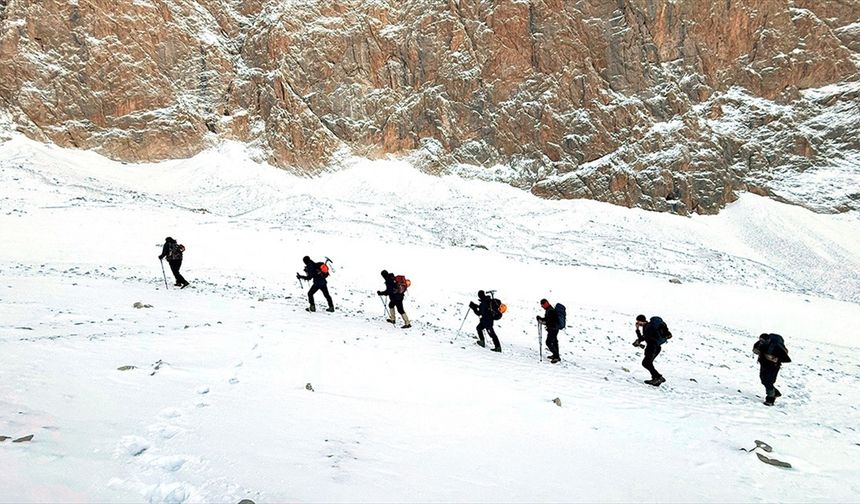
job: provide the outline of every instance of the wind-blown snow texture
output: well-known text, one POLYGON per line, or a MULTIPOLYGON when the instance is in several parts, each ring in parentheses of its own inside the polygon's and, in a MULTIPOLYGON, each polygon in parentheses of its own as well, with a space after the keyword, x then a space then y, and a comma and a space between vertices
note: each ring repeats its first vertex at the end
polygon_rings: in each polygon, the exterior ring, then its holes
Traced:
POLYGON ((425 175, 398 162, 359 162, 342 172, 308 180, 248 161, 241 147, 229 144, 186 161, 120 166, 96 155, 44 146, 15 135, 0 146, 0 350, 4 358, 0 394, 0 436, 36 435, 30 443, 0 442, 0 501, 141 501, 158 502, 275 501, 856 501, 860 491, 858 404, 860 348, 852 331, 860 324, 860 223, 856 212, 825 216, 748 194, 717 216, 677 217, 585 201, 546 201, 501 184, 425 175), (656 362, 669 381, 658 390, 642 384, 641 351, 632 347, 632 318, 640 312, 664 316, 675 335, 656 362), (784 395, 773 409, 764 407, 751 345, 762 330, 785 335, 794 362, 784 367, 778 384, 784 395), (497 326, 505 353, 494 354, 473 344, 474 316, 458 335, 466 304, 480 288, 496 288, 510 310, 497 326), (336 269, 330 281, 338 312, 309 314, 294 274, 304 255, 333 258, 336 269), (567 305, 570 328, 561 334, 562 365, 539 364, 535 318, 541 296, 567 305), (382 268, 408 275, 414 283, 405 302, 415 327, 406 331, 385 324, 377 296, 382 268), (156 257, 167 234, 188 246, 183 270, 193 288, 166 291, 156 257), (791 471, 765 465, 746 451, 759 438, 775 447, 771 457, 790 462, 791 471))

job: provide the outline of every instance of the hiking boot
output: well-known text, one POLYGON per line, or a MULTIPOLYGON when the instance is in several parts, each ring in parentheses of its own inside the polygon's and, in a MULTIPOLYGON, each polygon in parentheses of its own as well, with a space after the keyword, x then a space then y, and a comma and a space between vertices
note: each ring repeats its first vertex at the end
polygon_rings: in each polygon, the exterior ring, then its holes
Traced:
POLYGON ((396 320, 389 318, 385 320, 390 324, 394 325, 396 324, 396 320))
POLYGON ((767 396, 763 404, 764 404, 768 406, 773 406, 775 402, 775 396, 767 396))
POLYGON ((401 328, 403 329, 407 329, 412 327, 410 323, 408 323, 404 324, 401 328))
POLYGON ((190 285, 190 283, 189 282, 185 282, 180 288, 181 289, 183 289, 190 285))
POLYGON ((476 342, 477 345, 481 347, 485 347, 485 342, 482 340, 480 340, 476 342))
POLYGON ((306 307, 306 311, 311 312, 315 312, 316 310, 315 305, 310 305, 307 309, 306 307))
POLYGON ((181 283, 177 282, 173 285, 177 287, 181 287, 182 285, 181 283))
POLYGON ((774 388, 775 394, 775 398, 781 397, 782 395, 778 389, 774 388))
POLYGON ((326 311, 329 312, 334 312, 335 310, 336 309, 332 306, 328 307, 326 311))
POLYGON ((560 358, 556 357, 550 359, 550 362, 553 364, 559 363, 561 360, 560 358))
POLYGON ((501 353, 502 350, 501 347, 495 347, 491 350, 494 352, 498 352, 501 353))
POLYGON ((654 384, 655 386, 659 386, 661 384, 666 382, 665 378, 661 376, 654 380, 654 384))

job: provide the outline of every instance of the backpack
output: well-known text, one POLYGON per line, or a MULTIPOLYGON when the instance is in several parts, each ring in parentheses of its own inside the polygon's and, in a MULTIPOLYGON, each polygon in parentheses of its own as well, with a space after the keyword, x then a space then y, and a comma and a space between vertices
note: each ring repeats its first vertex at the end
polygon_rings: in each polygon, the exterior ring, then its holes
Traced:
POLYGON ((411 285, 411 281, 402 275, 396 275, 394 278, 395 290, 395 294, 405 294, 407 290, 411 285))
POLYGON ((667 324, 663 320, 660 316, 654 316, 650 318, 649 323, 653 325, 657 331, 658 337, 657 344, 661 345, 665 343, 672 338, 672 335, 668 328, 667 324))
POLYGON ((330 273, 330 269, 326 263, 319 263, 319 265, 318 269, 320 273, 319 277, 324 278, 328 278, 330 273))
POLYGON ((169 260, 182 260, 182 255, 185 250, 185 246, 176 242, 169 243, 167 258, 169 260))
POLYGON ((499 299, 493 298, 490 303, 490 309, 493 320, 500 320, 507 309, 506 305, 499 299))
POLYGON ((766 354, 776 356, 777 352, 780 354, 779 363, 787 363, 792 362, 784 345, 784 338, 780 335, 771 333, 768 346, 765 352, 766 354))
POLYGON ((566 326, 566 307, 560 303, 555 305, 555 309, 558 317, 559 329, 564 329, 566 326))

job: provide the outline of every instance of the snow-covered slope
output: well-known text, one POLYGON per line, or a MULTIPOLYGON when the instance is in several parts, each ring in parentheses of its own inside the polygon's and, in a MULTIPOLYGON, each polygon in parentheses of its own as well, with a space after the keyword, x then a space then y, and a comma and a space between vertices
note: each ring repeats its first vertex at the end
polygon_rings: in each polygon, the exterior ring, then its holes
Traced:
POLYGON ((583 201, 545 201, 501 184, 426 175, 395 162, 358 162, 346 171, 308 180, 249 162, 240 148, 230 144, 188 160, 149 165, 120 165, 91 154, 47 147, 16 136, 0 146, 0 349, 4 357, 0 385, 0 436, 35 435, 31 443, 0 442, 0 501, 322 501, 853 501, 860 495, 857 388, 860 383, 860 346, 852 332, 860 323, 860 221, 856 213, 821 215, 747 194, 718 216, 685 218, 583 201), (762 391, 750 346, 761 331, 783 333, 795 362, 784 367, 779 381, 784 398, 771 410, 759 404, 762 391), (639 313, 663 315, 676 336, 656 361, 668 382, 658 390, 642 384, 641 351, 632 347, 632 318, 639 313), (473 345, 474 316, 458 334, 466 305, 480 288, 497 290, 510 309, 497 327, 505 353, 494 354, 473 345), (304 255, 333 258, 336 269, 330 281, 338 312, 309 314, 294 274, 304 255), (539 363, 535 319, 540 297, 567 304, 570 328, 561 334, 562 365, 539 363), (414 281, 406 302, 415 327, 403 331, 384 323, 377 291, 382 268, 408 275, 414 281), (167 234, 188 246, 183 270, 194 288, 165 291, 157 256, 167 234), (745 452, 758 438, 774 446, 773 457, 793 464, 791 471, 774 468, 745 452))

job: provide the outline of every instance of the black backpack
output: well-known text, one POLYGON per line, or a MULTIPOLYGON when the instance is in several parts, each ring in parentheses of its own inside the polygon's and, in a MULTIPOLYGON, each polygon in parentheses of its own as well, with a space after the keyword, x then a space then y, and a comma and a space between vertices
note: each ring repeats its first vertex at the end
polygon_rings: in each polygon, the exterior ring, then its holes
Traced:
POLYGON ((493 320, 500 320, 505 312, 507 308, 505 304, 499 299, 493 298, 490 302, 490 310, 493 320))
POLYGON ((168 245, 168 250, 167 259, 173 261, 182 259, 182 255, 185 250, 184 245, 179 244, 174 241, 168 245))
POLYGON ((566 325, 566 308, 563 304, 559 303, 555 305, 555 308, 559 325, 559 329, 565 329, 566 325))
POLYGON ((668 328, 667 324, 663 320, 660 316, 654 316, 650 318, 649 323, 654 327, 657 332, 659 338, 657 343, 662 345, 672 338, 672 335, 668 328))

